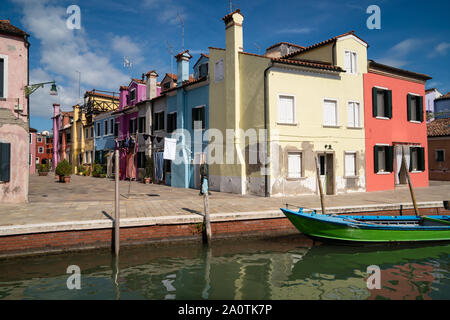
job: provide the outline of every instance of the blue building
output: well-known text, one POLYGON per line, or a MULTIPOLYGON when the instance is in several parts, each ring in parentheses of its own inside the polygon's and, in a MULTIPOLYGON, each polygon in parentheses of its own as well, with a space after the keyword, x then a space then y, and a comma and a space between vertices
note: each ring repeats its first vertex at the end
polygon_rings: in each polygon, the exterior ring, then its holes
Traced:
POLYGON ((96 163, 106 164, 106 155, 109 151, 113 151, 115 147, 115 139, 118 133, 118 128, 115 121, 115 116, 111 114, 116 110, 111 110, 113 111, 106 112, 96 115, 94 119, 95 133, 95 139, 94 143, 95 153, 95 157, 94 159, 96 163))
POLYGON ((167 111, 167 130, 168 136, 177 129, 185 129, 190 136, 190 142, 179 136, 177 143, 177 149, 184 159, 178 163, 171 162, 171 186, 183 188, 200 188, 200 162, 203 157, 206 157, 205 152, 207 144, 204 134, 209 127, 209 90, 208 71, 209 59, 207 55, 202 54, 194 66, 194 77, 189 77, 189 62, 192 57, 187 49, 174 57, 177 59, 177 86, 169 89, 162 92, 166 95, 167 111), (195 145, 194 138, 198 138, 196 141, 202 141, 195 145))
POLYGON ((434 100, 434 106, 436 115, 435 118, 438 119, 446 118, 450 118, 450 92, 448 92, 448 93, 434 100))

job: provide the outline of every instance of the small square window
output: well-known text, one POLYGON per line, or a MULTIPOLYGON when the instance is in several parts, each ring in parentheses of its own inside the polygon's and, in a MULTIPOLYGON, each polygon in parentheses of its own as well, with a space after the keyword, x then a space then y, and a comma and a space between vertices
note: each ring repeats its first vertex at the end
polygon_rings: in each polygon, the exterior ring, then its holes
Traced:
POLYGON ((435 160, 438 162, 444 162, 445 160, 445 150, 436 150, 435 153, 435 160))

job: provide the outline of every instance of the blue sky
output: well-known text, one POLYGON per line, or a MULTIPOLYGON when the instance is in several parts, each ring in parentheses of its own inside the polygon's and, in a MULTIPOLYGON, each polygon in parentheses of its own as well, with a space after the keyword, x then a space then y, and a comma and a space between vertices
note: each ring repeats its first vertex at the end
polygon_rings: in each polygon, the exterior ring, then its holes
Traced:
MULTIPOLYGON (((30 83, 57 80, 59 93, 58 97, 48 96, 48 88, 37 90, 31 97, 31 126, 39 130, 51 130, 51 105, 55 102, 60 103, 63 110, 69 111, 78 98, 78 71, 81 72, 81 91, 94 89, 117 91, 120 85, 128 84, 130 76, 129 71, 123 67, 123 55, 129 56, 133 62, 133 78, 155 68, 161 77, 171 70, 171 57, 168 52, 168 41, 176 54, 182 49, 181 25, 176 15, 181 15, 185 25, 185 47, 193 53, 192 67, 201 52, 208 53, 208 46, 225 47, 224 25, 221 18, 229 12, 229 0, 204 1, 196 0, 130 0, 126 1, 102 0, 60 0, 2 0, 0 19, 7 19, 30 34, 30 83), (67 17, 66 8, 74 3, 81 8, 81 30, 70 30, 65 27, 67 17)), ((443 93, 450 91, 450 38, 449 1, 376 0, 306 0, 302 1, 238 0, 233 2, 234 9, 239 7, 244 16, 244 51, 263 54, 268 46, 281 41, 285 41, 307 46, 351 30, 369 43, 368 58, 405 69, 430 75, 433 79, 428 82, 427 87, 436 87, 443 93), (369 30, 366 26, 367 6, 377 4, 381 10, 381 30, 369 30)))

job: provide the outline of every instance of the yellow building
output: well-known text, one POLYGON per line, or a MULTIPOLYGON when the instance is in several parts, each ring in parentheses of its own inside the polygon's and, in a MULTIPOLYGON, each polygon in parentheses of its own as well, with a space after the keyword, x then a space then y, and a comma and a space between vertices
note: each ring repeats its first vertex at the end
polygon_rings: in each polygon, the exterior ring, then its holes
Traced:
POLYGON ((326 194, 332 194, 365 190, 364 152, 365 148, 363 82, 363 74, 367 72, 367 44, 351 32, 338 36, 308 47, 294 46, 295 52, 282 56, 273 53, 276 48, 271 47, 270 54, 258 55, 243 52, 243 15, 237 10, 223 18, 226 29, 226 49, 210 48, 210 128, 218 128, 224 135, 224 159, 231 159, 233 154, 235 162, 228 161, 224 164, 210 164, 210 189, 243 194, 248 193, 267 196, 309 194, 317 193, 316 158, 326 194), (254 148, 255 142, 252 128, 257 130, 258 148, 254 148), (233 137, 225 134, 228 128, 238 133, 233 137), (254 161, 256 155, 258 159, 256 165, 254 161))
POLYGON ((82 166, 90 172, 92 172, 92 166, 94 162, 96 128, 94 128, 94 124, 95 116, 101 113, 118 109, 119 103, 119 98, 118 94, 114 93, 111 95, 94 90, 85 92, 84 98, 84 105, 77 105, 73 106, 74 116, 72 130, 73 143, 72 146, 72 165, 74 173, 78 173, 78 167, 82 166))

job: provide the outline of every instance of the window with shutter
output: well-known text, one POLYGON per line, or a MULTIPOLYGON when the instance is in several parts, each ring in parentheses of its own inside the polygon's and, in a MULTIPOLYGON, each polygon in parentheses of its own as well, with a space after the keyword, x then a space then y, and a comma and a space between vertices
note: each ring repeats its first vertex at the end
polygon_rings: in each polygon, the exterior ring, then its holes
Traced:
POLYGON ((350 153, 345 153, 345 176, 348 177, 355 177, 356 175, 356 153, 352 152, 351 153, 349 152, 350 153))
POLYGON ((357 72, 356 68, 357 64, 357 56, 356 52, 349 51, 345 51, 344 56, 344 68, 348 74, 356 74, 357 72))
POLYGON ((0 58, 0 97, 4 98, 4 73, 5 75, 4 66, 4 59, 0 58))
POLYGON ((393 170, 393 147, 391 146, 383 146, 378 145, 374 146, 374 169, 375 173, 382 173, 386 172, 386 173, 394 171, 393 170))
POLYGON ((114 128, 115 130, 114 125, 114 119, 110 119, 110 133, 111 135, 114 134, 114 128))
POLYGON ((357 128, 360 127, 360 116, 359 103, 355 102, 349 102, 348 105, 348 127, 353 127, 357 128))
POLYGON ((329 100, 324 100, 323 109, 323 125, 328 126, 337 126, 337 101, 329 100))
POLYGON ((301 176, 301 153, 288 153, 288 178, 300 178, 301 176))
POLYGON ((145 117, 140 117, 139 120, 139 133, 145 133, 145 117))
POLYGON ((106 119, 104 122, 104 135, 108 135, 108 122, 106 119))
POLYGON ((196 108, 192 109, 192 128, 196 130, 205 129, 205 108, 203 107, 198 107, 200 108, 196 108))
POLYGON ((423 97, 415 95, 409 94, 407 96, 407 117, 408 121, 417 121, 422 122, 423 120, 423 97))
POLYGON ((295 108, 294 97, 292 96, 281 95, 279 96, 278 105, 278 123, 285 124, 294 124, 295 120, 295 108))
POLYGON ((11 158, 10 153, 11 155, 11 144, 9 143, 0 143, 0 181, 5 182, 9 182, 10 180, 10 174, 11 158))

